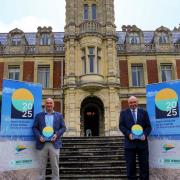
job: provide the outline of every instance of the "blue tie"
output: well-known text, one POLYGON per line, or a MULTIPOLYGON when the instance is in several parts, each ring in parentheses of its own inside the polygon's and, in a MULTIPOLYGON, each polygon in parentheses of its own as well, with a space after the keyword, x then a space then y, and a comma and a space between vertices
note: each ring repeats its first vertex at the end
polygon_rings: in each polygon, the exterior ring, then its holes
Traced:
POLYGON ((135 110, 132 110, 132 113, 135 124, 137 120, 136 119, 136 115, 135 110))

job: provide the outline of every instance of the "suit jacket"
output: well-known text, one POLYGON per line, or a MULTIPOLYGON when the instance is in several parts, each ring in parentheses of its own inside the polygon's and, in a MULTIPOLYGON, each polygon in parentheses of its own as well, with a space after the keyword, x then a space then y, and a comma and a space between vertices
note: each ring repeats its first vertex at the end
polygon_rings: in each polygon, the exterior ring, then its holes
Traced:
POLYGON ((148 148, 148 144, 147 137, 150 133, 152 128, 151 127, 151 126, 148 114, 145 110, 137 108, 137 120, 136 124, 138 124, 142 126, 144 134, 146 137, 145 141, 139 140, 131 140, 129 139, 129 135, 131 132, 131 128, 135 123, 130 108, 127 109, 123 111, 121 111, 119 121, 119 128, 124 135, 125 137, 125 148, 148 148))
MULTIPOLYGON (((46 127, 45 118, 45 112, 40 112, 42 113, 38 113, 35 117, 35 120, 33 126, 33 131, 35 136, 36 142, 36 148, 40 150, 44 147, 45 142, 40 142, 40 140, 39 140, 42 135, 42 130, 43 132, 44 127, 46 127)), ((62 145, 61 137, 66 130, 66 127, 63 119, 63 115, 57 112, 55 112, 53 113, 54 117, 53 124, 54 133, 57 134, 57 138, 53 144, 56 149, 58 149, 63 146, 62 145)))

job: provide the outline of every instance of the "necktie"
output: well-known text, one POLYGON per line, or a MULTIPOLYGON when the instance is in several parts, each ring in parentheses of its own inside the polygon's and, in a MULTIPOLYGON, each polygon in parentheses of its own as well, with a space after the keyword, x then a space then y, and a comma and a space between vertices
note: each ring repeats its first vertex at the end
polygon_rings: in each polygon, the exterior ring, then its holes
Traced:
POLYGON ((135 124, 137 120, 136 118, 136 114, 135 110, 132 110, 132 113, 135 124))

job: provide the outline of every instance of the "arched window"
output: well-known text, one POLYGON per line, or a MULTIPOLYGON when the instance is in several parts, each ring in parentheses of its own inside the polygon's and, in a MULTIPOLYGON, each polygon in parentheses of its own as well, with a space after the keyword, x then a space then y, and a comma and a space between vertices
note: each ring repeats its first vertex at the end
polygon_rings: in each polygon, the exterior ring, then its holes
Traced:
POLYGON ((88 5, 89 4, 84 4, 84 20, 88 20, 88 7, 89 9, 88 5))
POLYGON ((92 20, 96 20, 96 4, 93 4, 92 7, 92 20))

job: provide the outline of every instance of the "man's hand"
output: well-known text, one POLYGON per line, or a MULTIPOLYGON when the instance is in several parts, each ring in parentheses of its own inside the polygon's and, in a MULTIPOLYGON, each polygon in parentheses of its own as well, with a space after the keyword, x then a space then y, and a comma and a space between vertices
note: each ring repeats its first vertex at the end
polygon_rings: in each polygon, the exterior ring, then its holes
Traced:
POLYGON ((131 134, 129 134, 129 139, 132 140, 133 140, 133 135, 131 134))
POLYGON ((40 142, 45 142, 45 140, 41 135, 40 140, 40 142))
POLYGON ((57 134, 54 134, 52 138, 51 139, 52 143, 53 142, 57 139, 57 134))
POLYGON ((141 138, 142 141, 145 141, 146 137, 144 134, 143 134, 141 138))

